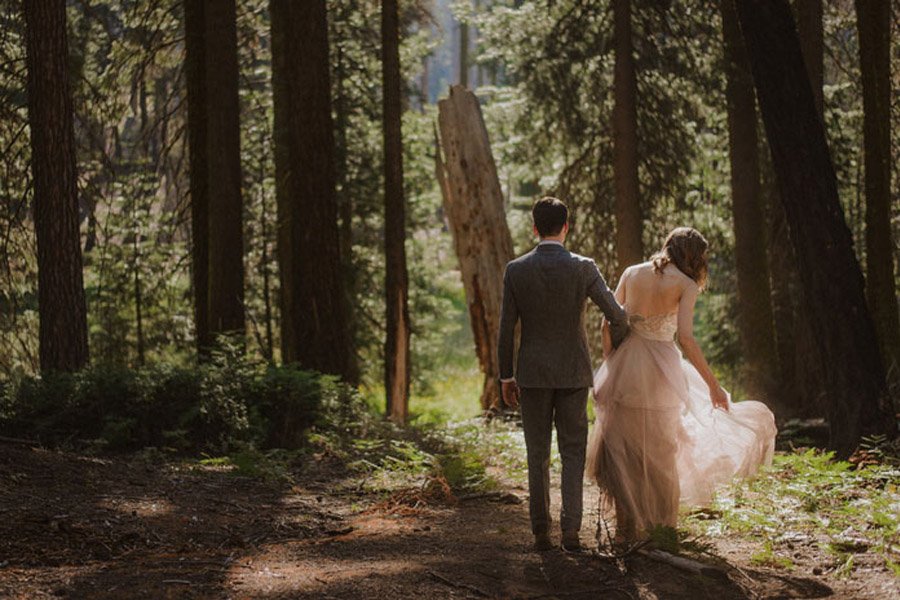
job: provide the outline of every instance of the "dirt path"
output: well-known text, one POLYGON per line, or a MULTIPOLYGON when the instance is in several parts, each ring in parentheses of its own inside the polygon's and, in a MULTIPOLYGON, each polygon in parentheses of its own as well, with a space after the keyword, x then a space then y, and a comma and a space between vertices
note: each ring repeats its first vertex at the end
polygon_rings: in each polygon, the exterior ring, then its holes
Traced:
MULTIPOLYGON (((619 565, 591 555, 571 555, 556 551, 539 554, 531 551, 528 521, 525 489, 508 489, 514 496, 469 499, 450 505, 411 508, 361 493, 330 469, 308 469, 290 485, 237 476, 216 470, 152 464, 135 458, 106 460, 0 444, 0 597, 7 598, 395 598, 691 598, 886 598, 898 592, 889 578, 831 579, 796 569, 790 572, 749 567, 743 557, 751 555, 748 548, 722 546, 719 553, 732 561, 725 582, 696 577, 641 556, 632 556, 619 565)), ((591 511, 583 538, 588 543, 598 515, 591 511)), ((593 494, 586 505, 597 506, 593 494)))

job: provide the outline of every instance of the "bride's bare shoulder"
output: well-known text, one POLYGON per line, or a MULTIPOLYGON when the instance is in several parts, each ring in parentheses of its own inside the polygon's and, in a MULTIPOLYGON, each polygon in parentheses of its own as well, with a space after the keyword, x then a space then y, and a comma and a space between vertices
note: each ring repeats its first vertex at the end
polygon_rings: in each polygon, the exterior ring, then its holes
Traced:
POLYGON ((652 272, 653 270, 653 266, 651 262, 647 261, 647 262, 640 263, 627 267, 623 273, 623 277, 627 277, 639 275, 652 272))

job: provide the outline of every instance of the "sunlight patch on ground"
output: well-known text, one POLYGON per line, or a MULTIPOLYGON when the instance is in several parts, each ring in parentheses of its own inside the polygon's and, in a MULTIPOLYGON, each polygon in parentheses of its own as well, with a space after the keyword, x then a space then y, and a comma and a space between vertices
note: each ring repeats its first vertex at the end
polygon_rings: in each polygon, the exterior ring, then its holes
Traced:
POLYGON ((263 557, 231 569, 226 587, 237 590, 242 595, 254 596, 258 594, 312 594, 319 593, 326 595, 329 587, 360 580, 373 575, 383 578, 409 574, 411 570, 416 570, 408 560, 378 560, 374 558, 363 566, 356 563, 343 567, 339 562, 323 563, 320 557, 310 561, 296 560, 284 555, 277 558, 263 557))
POLYGON ((162 515, 170 514, 175 511, 175 507, 169 500, 162 498, 136 498, 132 499, 105 499, 100 502, 100 506, 116 511, 129 516, 152 517, 158 517, 162 515))

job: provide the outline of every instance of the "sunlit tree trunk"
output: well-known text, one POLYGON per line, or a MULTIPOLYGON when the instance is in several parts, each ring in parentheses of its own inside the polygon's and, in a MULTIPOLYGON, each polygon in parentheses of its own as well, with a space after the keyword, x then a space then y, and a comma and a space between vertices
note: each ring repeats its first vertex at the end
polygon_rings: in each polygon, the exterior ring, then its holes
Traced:
POLYGON ((382 38, 384 171, 385 181, 386 324, 387 332, 385 348, 385 386, 387 398, 387 411, 390 418, 397 422, 404 422, 408 415, 410 376, 410 325, 408 307, 408 279, 405 248, 405 202, 403 186, 402 127, 402 83, 400 71, 398 6, 396 0, 385 0, 382 4, 381 32, 382 38))
POLYGON ((31 140, 31 165, 34 191, 33 210, 37 247, 40 369, 45 372, 57 370, 72 371, 84 366, 88 360, 86 305, 83 283, 72 100, 69 87, 66 21, 66 4, 64 0, 29 0, 22 3, 25 18, 28 112, 31 140))
POLYGON ((725 54, 727 115, 729 135, 730 176, 732 195, 732 208, 739 307, 738 319, 749 388, 753 395, 764 399, 775 407, 779 417, 785 416, 785 412, 779 403, 775 384, 778 372, 767 259, 767 251, 761 195, 757 119, 753 83, 732 0, 721 0, 725 54))
POLYGON ((347 377, 353 373, 353 351, 349 332, 340 257, 335 180, 335 147, 331 103, 330 72, 326 4, 324 0, 270 0, 272 38, 275 163, 278 216, 278 250, 280 286, 282 357, 284 363, 296 362, 306 368, 347 377))
POLYGON ((626 267, 643 261, 642 232, 642 221, 639 197, 637 140, 637 90, 635 64, 633 53, 630 0, 613 0, 615 48, 613 127, 614 176, 617 256, 619 275, 626 267))
POLYGON ((900 376, 900 323, 898 319, 897 291, 892 250, 893 246, 891 227, 891 104, 890 39, 891 17, 889 0, 856 0, 857 25, 863 93, 864 129, 865 199, 866 290, 868 304, 872 313, 886 365, 893 376, 900 376))
POLYGON ((815 349, 821 366, 830 431, 829 445, 843 458, 852 452, 863 435, 878 433, 892 434, 897 426, 887 405, 884 372, 872 321, 865 303, 862 274, 853 251, 852 240, 839 203, 836 178, 827 145, 822 121, 818 116, 793 19, 786 0, 735 0, 774 165, 780 197, 785 210, 802 284, 805 308, 802 315, 808 319, 817 341, 815 349))
POLYGON ((499 334, 503 274, 507 264, 513 257, 513 244, 506 218, 503 194, 478 100, 474 94, 461 86, 452 86, 448 98, 439 101, 438 121, 440 136, 436 141, 436 172, 443 199, 444 212, 453 235, 454 245, 465 290, 476 353, 485 377, 480 406, 484 411, 501 409, 498 382, 500 376, 497 349, 499 334))

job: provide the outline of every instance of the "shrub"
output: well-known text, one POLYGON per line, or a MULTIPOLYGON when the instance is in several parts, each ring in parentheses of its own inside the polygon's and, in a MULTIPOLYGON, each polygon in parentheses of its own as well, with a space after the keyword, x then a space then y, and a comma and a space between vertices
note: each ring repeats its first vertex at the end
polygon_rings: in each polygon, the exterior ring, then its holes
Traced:
POLYGON ((347 429, 359 424, 359 414, 354 422, 353 415, 362 404, 356 391, 334 378, 293 366, 268 366, 248 361, 238 352, 227 349, 213 355, 209 364, 191 369, 162 364, 136 369, 117 366, 96 365, 75 373, 53 373, 26 378, 15 384, 3 383, 0 405, 0 433, 31 438, 50 445, 94 445, 109 451, 129 451, 144 447, 167 447, 182 452, 202 450, 220 453, 241 444, 251 443, 264 447, 300 448, 304 443, 306 432, 315 425, 347 429))

